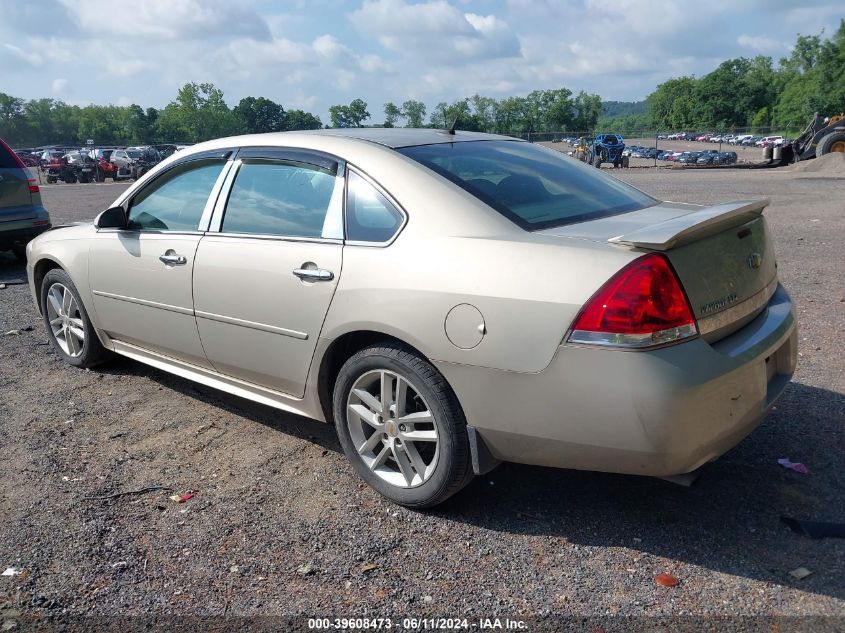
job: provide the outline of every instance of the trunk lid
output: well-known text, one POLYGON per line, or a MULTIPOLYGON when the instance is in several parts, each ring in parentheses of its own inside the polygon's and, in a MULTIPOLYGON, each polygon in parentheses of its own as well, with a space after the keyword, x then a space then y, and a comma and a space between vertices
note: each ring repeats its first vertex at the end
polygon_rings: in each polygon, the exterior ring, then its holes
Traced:
POLYGON ((707 207, 677 203, 664 203, 641 210, 587 222, 549 229, 540 233, 616 244, 623 248, 663 252, 674 268, 689 299, 701 334, 709 341, 717 340, 739 329, 762 311, 778 286, 774 252, 762 212, 768 200, 734 202, 707 207))

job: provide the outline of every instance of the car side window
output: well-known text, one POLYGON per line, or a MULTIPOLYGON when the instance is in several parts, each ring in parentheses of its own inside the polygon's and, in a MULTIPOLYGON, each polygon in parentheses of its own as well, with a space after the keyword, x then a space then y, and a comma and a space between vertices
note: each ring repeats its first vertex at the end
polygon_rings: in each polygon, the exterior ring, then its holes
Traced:
POLYGON ((335 186, 336 177, 329 172, 315 166, 257 159, 242 164, 237 174, 228 199, 222 223, 222 232, 297 237, 319 238, 323 236, 323 230, 335 186))
POLYGON ((402 225, 403 215, 377 188, 355 172, 350 170, 348 175, 346 217, 346 236, 349 241, 382 242, 390 241, 402 225))
POLYGON ((129 228, 136 230, 197 230, 206 202, 226 161, 219 160, 197 160, 173 168, 156 178, 149 186, 145 187, 132 199, 129 210, 129 228))

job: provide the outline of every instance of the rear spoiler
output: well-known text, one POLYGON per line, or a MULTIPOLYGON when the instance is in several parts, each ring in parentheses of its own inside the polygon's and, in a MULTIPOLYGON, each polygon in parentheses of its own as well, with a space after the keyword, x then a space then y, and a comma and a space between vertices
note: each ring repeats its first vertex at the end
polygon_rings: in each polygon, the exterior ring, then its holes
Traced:
POLYGON ((653 250, 666 251, 678 245, 705 237, 719 232, 732 225, 737 226, 753 219, 762 214, 763 210, 769 203, 768 199, 738 201, 720 204, 698 210, 655 224, 638 229, 626 234, 610 238, 608 242, 653 250))

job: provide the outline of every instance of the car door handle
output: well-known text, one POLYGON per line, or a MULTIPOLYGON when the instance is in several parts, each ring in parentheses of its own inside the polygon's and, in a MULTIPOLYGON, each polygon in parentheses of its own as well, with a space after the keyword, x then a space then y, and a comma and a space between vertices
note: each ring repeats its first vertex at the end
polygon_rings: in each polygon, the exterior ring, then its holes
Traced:
POLYGON ((292 271, 295 276, 305 281, 330 281, 334 278, 334 274, 328 270, 316 268, 299 268, 292 271))
POLYGON ((168 253, 159 256, 159 260, 165 264, 170 266, 179 265, 185 265, 187 262, 187 258, 183 256, 168 252, 168 253))

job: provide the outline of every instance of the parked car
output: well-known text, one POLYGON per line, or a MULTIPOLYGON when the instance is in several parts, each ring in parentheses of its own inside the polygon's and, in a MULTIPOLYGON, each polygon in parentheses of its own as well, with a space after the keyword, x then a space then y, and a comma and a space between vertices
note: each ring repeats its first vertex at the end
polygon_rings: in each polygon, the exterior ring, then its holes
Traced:
POLYGON ((721 152, 717 154, 715 160, 714 158, 714 163, 721 164, 733 164, 737 163, 737 153, 733 151, 729 151, 727 152, 721 152))
POLYGON ((767 136, 762 138, 755 142, 755 146, 766 147, 772 145, 778 144, 783 142, 783 136, 767 136))
POLYGON ((700 165, 708 165, 714 163, 715 155, 707 152, 705 152, 700 154, 693 164, 700 165))
POLYGON ((753 135, 747 134, 741 135, 736 136, 729 141, 729 144, 734 145, 741 145, 746 139, 751 139, 753 135))
POLYGON ((679 156, 677 157, 676 162, 683 164, 695 164, 702 153, 700 152, 684 152, 679 156))
POLYGON ((235 137, 204 143, 179 152, 128 188, 94 223, 49 231, 28 246, 27 276, 51 344, 60 357, 75 367, 94 367, 115 352, 189 379, 287 411, 334 422, 342 448, 358 475, 386 498, 414 508, 436 505, 503 460, 550 466, 661 476, 688 472, 726 452, 758 425, 791 378, 797 357, 795 315, 789 296, 779 284, 772 241, 762 213, 767 201, 745 201, 709 207, 661 202, 560 152, 516 139, 472 132, 370 128, 235 137))
POLYGON ((116 149, 111 152, 110 162, 117 167, 116 178, 134 178, 134 167, 137 161, 141 156, 141 150, 137 149, 116 149))
POLYGON ((27 150, 16 150, 15 153, 20 159, 23 164, 27 167, 38 167, 39 163, 37 158, 33 156, 31 152, 27 150))
POLYGON ((42 205, 40 189, 36 181, 20 157, 0 138, 0 251, 12 251, 15 256, 21 260, 25 260, 25 247, 28 241, 51 228, 50 215, 42 205))
POLYGON ((53 162, 57 159, 61 159, 64 155, 66 151, 55 149, 52 149, 43 151, 38 159, 39 167, 43 170, 45 170, 48 164, 53 162))

